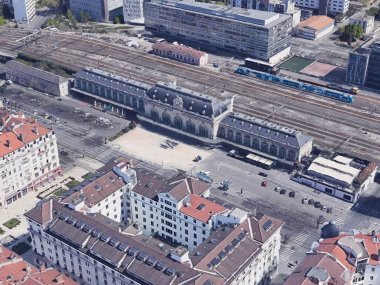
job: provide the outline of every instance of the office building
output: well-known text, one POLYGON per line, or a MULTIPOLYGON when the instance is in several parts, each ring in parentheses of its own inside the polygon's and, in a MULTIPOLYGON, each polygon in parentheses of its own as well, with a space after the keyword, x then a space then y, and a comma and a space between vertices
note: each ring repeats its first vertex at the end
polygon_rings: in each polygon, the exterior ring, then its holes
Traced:
POLYGON ((143 24, 145 22, 144 21, 143 0, 123 0, 123 12, 124 20, 127 24, 127 22, 139 24, 143 24))
POLYGON ((297 37, 301 37, 306 39, 315 40, 327 35, 333 32, 334 26, 334 19, 330 18, 326 16, 313 16, 299 23, 295 29, 295 33, 297 37))
POLYGON ((345 14, 348 10, 350 0, 295 0, 296 7, 303 8, 312 9, 320 15, 332 15, 332 16, 340 14, 345 14))
MULTIPOLYGON (((278 264, 281 239, 280 233, 283 222, 260 213, 246 217, 238 226, 227 226, 221 225, 216 229, 195 248, 190 250, 181 245, 169 244, 152 236, 141 235, 140 230, 133 226, 126 228, 112 222, 104 217, 81 213, 61 203, 54 198, 39 203, 35 208, 25 213, 37 261, 48 266, 55 266, 69 273, 79 281, 96 285, 113 284, 117 285, 144 284, 166 285, 171 284, 232 284, 241 285, 246 284, 255 285, 260 284, 263 278, 274 274, 278 264)), ((165 226, 159 219, 157 222, 165 226)))
POLYGON ((137 112, 140 120, 201 141, 210 145, 224 142, 249 151, 255 153, 259 152, 276 160, 281 161, 288 165, 299 162, 303 156, 310 154, 313 141, 311 137, 304 135, 300 132, 249 116, 233 112, 233 98, 220 99, 168 83, 159 82, 153 86, 91 68, 87 68, 74 75, 74 86, 71 90, 76 95, 92 101, 95 106, 110 110, 122 115, 131 110, 137 112))
POLYGON ((46 268, 46 266, 41 266, 39 269, 23 260, 21 256, 18 255, 14 252, 4 246, 0 244, 0 280, 3 285, 30 285, 34 284, 65 285, 79 285, 79 284, 53 268, 46 268))
POLYGON ((171 44, 166 42, 157 42, 152 45, 153 54, 172 59, 190 64, 200 66, 208 63, 208 54, 204 52, 182 45, 175 44, 171 44))
POLYGON ((356 24, 362 27, 364 35, 372 32, 374 28, 374 16, 370 16, 365 13, 367 12, 358 12, 350 17, 349 20, 348 24, 356 24))
POLYGON ((264 11, 277 13, 291 15, 293 22, 293 27, 297 25, 300 22, 301 12, 300 10, 295 8, 295 3, 291 0, 271 0, 267 1, 257 0, 248 0, 244 1, 240 0, 230 0, 230 6, 235 7, 246 9, 251 9, 264 11))
POLYGON ((201 47, 207 49, 215 49, 226 50, 233 53, 243 54, 258 59, 270 62, 277 62, 290 54, 290 33, 292 25, 292 20, 290 16, 271 12, 266 12, 212 4, 189 1, 188 0, 176 2, 166 1, 145 2, 145 25, 147 30, 164 37, 175 38, 186 43, 189 43, 196 48, 201 47))
POLYGON ((0 175, 0 206, 5 206, 20 198, 30 191, 34 191, 37 187, 47 181, 53 180, 61 171, 58 154, 57 141, 54 131, 50 129, 33 119, 27 118, 22 113, 12 114, 5 111, 0 111, 0 175))
POLYGON ((118 16, 123 14, 123 0, 68 0, 69 9, 71 10, 73 14, 79 17, 80 13, 83 12, 87 13, 90 17, 91 20, 101 22, 105 22, 112 21, 118 16))
POLYGON ((36 13, 36 7, 35 9, 36 1, 37 0, 12 0, 12 4, 14 13, 14 17, 17 22, 21 24, 29 24, 29 23, 34 17, 36 13))
POLYGON ((366 82, 368 66, 370 53, 371 50, 368 48, 364 48, 360 47, 350 52, 347 66, 346 75, 346 81, 356 84, 360 85, 364 85, 366 82))
POLYGON ((68 95, 68 79, 40 69, 18 62, 14 60, 6 62, 5 66, 6 74, 6 78, 18 84, 25 86, 30 87, 41 92, 60 97, 68 95))
POLYGON ((365 161, 354 157, 350 157, 345 155, 338 154, 332 159, 318 157, 313 160, 309 166, 305 167, 305 170, 296 173, 293 179, 296 181, 309 186, 317 190, 339 198, 352 203, 356 202, 359 196, 365 191, 374 183, 374 179, 377 171, 377 164, 374 162, 365 161))

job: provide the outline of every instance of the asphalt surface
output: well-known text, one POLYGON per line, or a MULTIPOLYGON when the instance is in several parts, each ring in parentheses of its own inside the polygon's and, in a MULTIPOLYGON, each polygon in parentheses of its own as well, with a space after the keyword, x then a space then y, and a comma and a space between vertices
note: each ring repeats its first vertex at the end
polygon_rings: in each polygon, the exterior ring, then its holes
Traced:
MULTIPOLYGON (((366 209, 369 205, 376 206, 371 199, 361 200, 355 205, 313 190, 313 189, 290 180, 289 175, 285 171, 277 170, 265 170, 239 160, 227 156, 225 151, 215 150, 213 155, 206 160, 199 163, 198 167, 193 169, 193 173, 197 171, 209 171, 214 180, 213 185, 215 189, 212 193, 212 198, 227 207, 239 207, 249 211, 257 210, 274 217, 283 220, 285 224, 281 235, 289 237, 288 243, 282 245, 280 253, 280 264, 278 274, 272 284, 283 284, 284 279, 288 276, 295 267, 295 261, 300 262, 313 243, 319 239, 320 231, 317 227, 317 219, 321 215, 328 221, 334 221, 342 231, 348 231, 354 228, 375 229, 380 229, 380 210, 378 210, 379 217, 369 216, 354 209, 366 209), (302 198, 314 199, 322 204, 334 208, 331 214, 307 204, 302 204, 302 198), (226 191, 217 189, 221 182, 227 178, 231 181, 230 190, 226 191), (274 190, 276 186, 287 190, 286 194, 282 195, 274 190), (290 198, 288 194, 292 190, 296 192, 295 198, 290 198), (268 182, 266 187, 260 186, 263 179, 268 182), (268 177, 259 176, 259 172, 267 173, 268 177)), ((377 195, 380 201, 380 188, 378 184, 374 184, 372 188, 368 193, 369 196, 377 195)))

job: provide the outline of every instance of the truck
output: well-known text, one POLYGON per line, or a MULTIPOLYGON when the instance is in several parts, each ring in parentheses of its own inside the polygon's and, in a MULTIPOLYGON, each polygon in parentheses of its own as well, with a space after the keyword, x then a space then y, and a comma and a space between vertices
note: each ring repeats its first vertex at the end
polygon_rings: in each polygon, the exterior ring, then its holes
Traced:
POLYGON ((230 150, 227 154, 229 156, 237 159, 244 160, 245 158, 246 157, 242 155, 238 150, 234 149, 230 150))

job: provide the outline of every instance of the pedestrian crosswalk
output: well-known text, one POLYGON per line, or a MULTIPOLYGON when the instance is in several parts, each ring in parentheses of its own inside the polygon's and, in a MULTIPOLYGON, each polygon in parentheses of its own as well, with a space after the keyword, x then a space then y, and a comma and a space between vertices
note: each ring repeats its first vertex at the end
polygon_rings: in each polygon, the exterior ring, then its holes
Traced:
POLYGON ((370 232, 374 231, 379 232, 380 228, 380 224, 376 223, 371 223, 369 227, 368 228, 368 232, 370 232))
POLYGON ((344 225, 345 219, 345 217, 339 217, 334 220, 335 224, 340 225, 340 226, 344 225))
POLYGON ((289 248, 285 246, 285 248, 284 246, 280 252, 280 259, 284 261, 289 261, 291 257, 295 252, 295 251, 290 248, 289 248))
POLYGON ((304 244, 304 243, 310 236, 310 235, 314 233, 315 232, 311 229, 308 229, 300 233, 296 236, 291 238, 294 243, 299 244, 304 244))

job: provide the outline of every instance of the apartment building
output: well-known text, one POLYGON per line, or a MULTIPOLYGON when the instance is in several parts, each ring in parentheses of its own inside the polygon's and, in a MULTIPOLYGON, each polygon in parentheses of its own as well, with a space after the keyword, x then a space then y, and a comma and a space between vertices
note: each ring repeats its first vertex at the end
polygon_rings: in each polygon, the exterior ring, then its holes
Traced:
POLYGON ((93 177, 86 180, 70 191, 73 193, 61 201, 66 204, 71 208, 83 212, 91 214, 98 213, 111 219, 119 223, 127 223, 130 212, 130 190, 137 184, 136 171, 129 167, 129 162, 121 161, 110 169, 104 172, 99 172, 93 177))
POLYGON ((127 24, 127 22, 136 23, 141 23, 141 25, 144 21, 143 0, 123 0, 123 12, 124 20, 127 24))
POLYGON ((20 198, 30 191, 34 191, 37 187, 47 181, 53 180, 61 171, 59 160, 56 135, 53 130, 50 129, 33 119, 28 118, 22 113, 13 114, 3 110, 0 113, 0 178, 0 206, 5 206, 20 198))
POLYGON ((374 20, 375 18, 376 17, 367 15, 366 12, 358 12, 350 17, 349 20, 349 24, 356 24, 362 27, 364 35, 365 34, 371 33, 374 29, 374 20))
POLYGON ((35 9, 36 1, 37 0, 12 0, 12 4, 14 12, 14 17, 16 21, 22 24, 29 24, 29 23, 34 17, 36 13, 36 7, 35 9))
POLYGON ((38 268, 28 263, 20 256, 3 245, 0 244, 0 280, 3 285, 29 285, 33 284, 66 285, 79 285, 79 284, 58 271, 52 268, 46 268, 46 266, 42 266, 38 268))
POLYGON ((238 226, 221 226, 212 232, 211 236, 191 251, 181 246, 171 245, 158 240, 151 236, 146 236, 116 227, 112 227, 110 222, 92 215, 85 215, 60 203, 54 198, 40 203, 33 209, 25 213, 37 261, 48 266, 54 266, 84 284, 102 285, 107 284, 123 285, 136 284, 153 284, 157 285, 178 284, 217 284, 258 285, 261 280, 274 272, 278 263, 278 252, 280 245, 280 233, 283 222, 260 213, 248 217, 238 226))
POLYGON ((164 37, 175 38, 191 45, 196 48, 201 47, 207 49, 220 49, 235 53, 244 54, 257 59, 275 63, 288 56, 290 52, 290 33, 292 26, 292 19, 289 15, 253 10, 248 10, 240 8, 190 1, 186 0, 184 1, 156 1, 144 3, 145 22, 145 26, 147 30, 164 37))
POLYGON ((318 12, 319 15, 330 15, 345 14, 348 10, 350 0, 295 0, 295 3, 297 7, 301 8, 305 8, 312 9, 318 12))
POLYGON ((6 78, 18 84, 29 87, 44 93, 47 93, 54 96, 60 97, 68 95, 68 79, 40 69, 24 64, 14 60, 6 62, 5 67, 6 74, 6 78))

